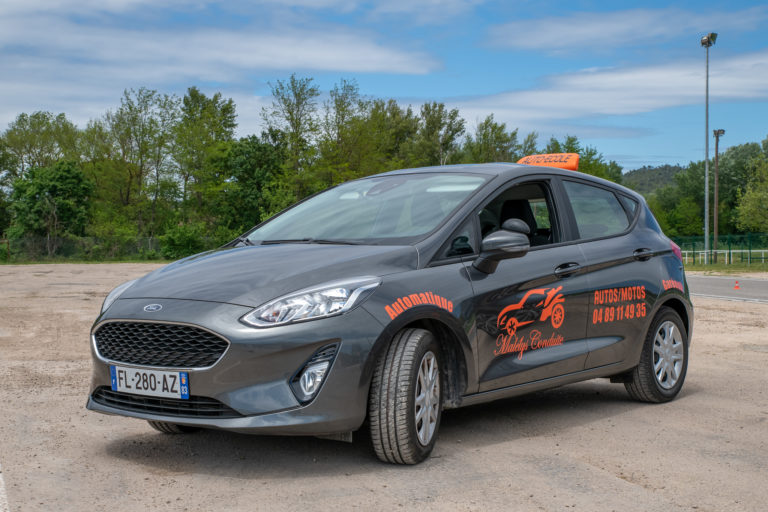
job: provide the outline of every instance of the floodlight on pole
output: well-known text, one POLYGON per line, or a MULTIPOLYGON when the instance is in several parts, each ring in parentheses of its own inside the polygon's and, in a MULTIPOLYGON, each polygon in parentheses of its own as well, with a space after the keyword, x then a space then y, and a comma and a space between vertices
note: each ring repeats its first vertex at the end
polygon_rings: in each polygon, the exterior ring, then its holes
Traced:
POLYGON ((709 263, 709 159, 708 155, 709 133, 708 121, 709 117, 709 48, 715 44, 717 37, 717 33, 710 33, 701 38, 701 46, 706 47, 706 67, 705 90, 705 184, 705 203, 704 214, 705 262, 709 263))

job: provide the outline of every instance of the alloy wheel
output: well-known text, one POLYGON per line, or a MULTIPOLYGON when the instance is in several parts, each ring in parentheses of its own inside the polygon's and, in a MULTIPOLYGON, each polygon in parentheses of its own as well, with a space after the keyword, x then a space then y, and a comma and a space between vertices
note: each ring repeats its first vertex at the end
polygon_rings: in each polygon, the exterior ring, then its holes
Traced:
POLYGON ((670 389, 674 387, 681 375, 684 361, 684 350, 682 336, 680 331, 676 325, 671 321, 665 321, 660 325, 655 337, 653 347, 653 368, 657 381, 662 388, 666 389, 670 389))
POLYGON ((415 419, 418 441, 424 446, 429 444, 436 430, 440 403, 440 387, 438 361, 433 351, 427 351, 422 358, 418 370, 415 394, 415 419))

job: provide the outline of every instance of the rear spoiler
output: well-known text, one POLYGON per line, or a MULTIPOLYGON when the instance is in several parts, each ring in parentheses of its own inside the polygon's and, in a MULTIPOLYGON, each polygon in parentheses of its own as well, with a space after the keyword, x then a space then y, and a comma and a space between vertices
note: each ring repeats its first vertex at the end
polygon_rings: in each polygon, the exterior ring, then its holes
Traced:
POLYGON ((546 154, 530 155, 522 158, 516 163, 527 165, 552 167, 578 171, 579 158, 579 154, 575 153, 556 153, 554 154, 546 154))

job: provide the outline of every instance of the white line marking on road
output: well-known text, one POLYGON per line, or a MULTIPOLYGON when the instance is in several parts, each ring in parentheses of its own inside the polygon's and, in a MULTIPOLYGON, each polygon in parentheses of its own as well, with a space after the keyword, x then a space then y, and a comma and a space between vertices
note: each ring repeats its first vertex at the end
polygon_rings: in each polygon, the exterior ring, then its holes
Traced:
POLYGON ((724 300, 737 301, 759 303, 768 303, 768 299, 748 298, 729 296, 723 296, 704 294, 691 293, 692 296, 706 298, 720 299, 724 300))
POLYGON ((2 471, 2 466, 0 466, 0 512, 9 512, 9 507, 6 494, 2 471))
POLYGON ((719 276, 701 275, 697 275, 693 274, 685 277, 688 279, 704 278, 702 279, 720 279, 733 281, 746 282, 757 282, 764 283, 768 282, 768 279, 756 278, 742 278, 738 276, 719 276))

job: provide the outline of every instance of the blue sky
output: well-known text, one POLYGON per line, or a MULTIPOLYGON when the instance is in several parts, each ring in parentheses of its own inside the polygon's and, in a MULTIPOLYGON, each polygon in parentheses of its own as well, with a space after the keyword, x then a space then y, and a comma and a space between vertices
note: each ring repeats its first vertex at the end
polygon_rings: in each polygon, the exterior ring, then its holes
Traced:
POLYGON ((1 0, 0 5, 0 130, 20 113, 41 110, 64 112, 80 126, 116 107, 124 88, 146 87, 180 95, 192 85, 233 98, 238 106, 239 136, 261 131, 260 109, 270 103, 268 82, 286 78, 292 73, 313 77, 325 93, 342 78, 357 80, 363 95, 396 99, 403 105, 440 101, 459 109, 470 131, 489 113, 522 133, 538 131, 542 144, 551 136, 575 135, 629 170, 644 165, 687 163, 704 157, 704 96, 705 52, 698 40, 709 31, 720 33, 710 55, 710 129, 725 128, 722 146, 766 139, 768 129, 768 5, 755 2, 666 2, 433 0, 196 0, 1 0))

